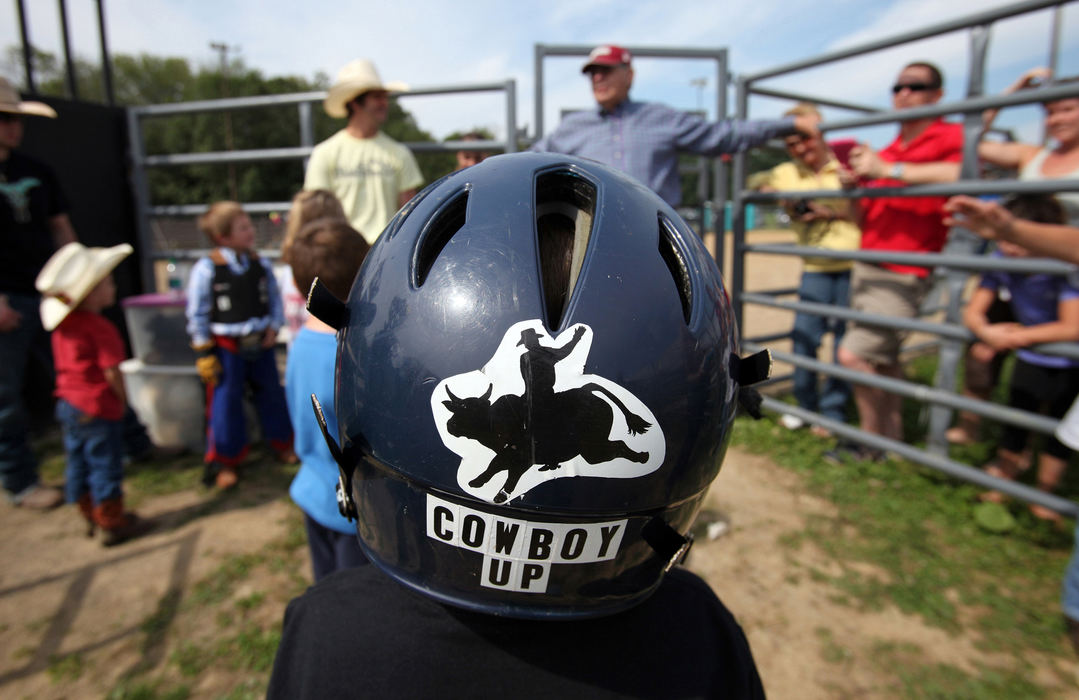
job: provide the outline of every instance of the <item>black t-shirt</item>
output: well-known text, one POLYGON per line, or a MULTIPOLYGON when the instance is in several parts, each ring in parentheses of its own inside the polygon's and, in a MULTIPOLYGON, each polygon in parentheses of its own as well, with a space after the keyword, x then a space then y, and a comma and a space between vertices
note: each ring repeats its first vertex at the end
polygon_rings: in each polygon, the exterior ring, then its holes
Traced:
POLYGON ((671 570, 655 594, 639 605, 619 614, 589 620, 525 621, 469 612, 441 604, 401 586, 373 566, 337 571, 289 603, 268 693, 268 699, 325 698, 543 698, 764 698, 764 693, 746 638, 735 620, 703 580, 684 570, 671 570))
POLYGON ((6 161, 0 162, 0 264, 0 291, 36 294, 34 283, 37 275, 54 251, 54 245, 49 223, 50 218, 67 211, 67 204, 52 170, 47 165, 13 150, 6 161))

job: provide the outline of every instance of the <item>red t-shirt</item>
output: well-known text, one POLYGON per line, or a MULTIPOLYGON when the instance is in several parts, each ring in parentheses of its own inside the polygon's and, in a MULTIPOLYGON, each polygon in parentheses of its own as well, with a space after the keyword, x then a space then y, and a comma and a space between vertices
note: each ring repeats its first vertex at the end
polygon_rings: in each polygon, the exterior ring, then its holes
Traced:
POLYGON ((118 420, 123 418, 125 404, 111 389, 104 376, 104 369, 116 367, 126 359, 126 351, 120 334, 112 323, 99 314, 75 310, 53 331, 51 339, 56 375, 56 396, 65 400, 84 413, 99 418, 118 420))
MULTIPOLYGON (((946 197, 896 197, 867 199, 861 201, 864 213, 861 244, 862 250, 881 250, 934 253, 942 250, 949 229, 943 224, 943 207, 946 197)), ((882 160, 889 162, 959 162, 962 156, 963 131, 961 125, 944 122, 938 119, 908 143, 904 144, 899 137, 879 153, 882 160)), ((882 267, 900 273, 927 277, 929 272, 928 268, 884 263, 882 267)), ((903 182, 886 178, 870 181, 868 187, 903 186, 903 182)))

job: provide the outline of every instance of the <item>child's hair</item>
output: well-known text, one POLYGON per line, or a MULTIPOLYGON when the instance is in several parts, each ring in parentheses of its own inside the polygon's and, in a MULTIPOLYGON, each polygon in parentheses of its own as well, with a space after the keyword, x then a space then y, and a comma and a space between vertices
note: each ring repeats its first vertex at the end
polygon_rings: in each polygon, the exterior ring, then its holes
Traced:
POLYGON ((210 240, 212 244, 217 245, 221 239, 229 234, 234 220, 246 214, 238 202, 225 200, 212 203, 209 208, 198 220, 198 227, 210 240))
POLYGON ((1065 224, 1067 219, 1065 210, 1056 197, 1050 194, 1023 194, 1011 196, 1001 205, 1016 217, 1038 223, 1053 224, 1065 224))
POLYGON ((310 222, 299 231, 291 242, 289 260, 297 289, 306 295, 315 277, 319 278, 329 291, 342 300, 347 298, 353 281, 370 247, 363 237, 342 218, 325 217, 310 222))
POLYGON ((808 102, 800 102, 783 113, 783 117, 813 115, 819 118, 822 116, 816 105, 808 102))
POLYGON ((289 249, 300 230, 307 224, 315 220, 329 217, 342 219, 346 218, 342 205, 339 200, 331 191, 323 189, 301 190, 293 198, 286 224, 286 229, 281 251, 281 258, 283 262, 290 263, 289 256, 289 249))

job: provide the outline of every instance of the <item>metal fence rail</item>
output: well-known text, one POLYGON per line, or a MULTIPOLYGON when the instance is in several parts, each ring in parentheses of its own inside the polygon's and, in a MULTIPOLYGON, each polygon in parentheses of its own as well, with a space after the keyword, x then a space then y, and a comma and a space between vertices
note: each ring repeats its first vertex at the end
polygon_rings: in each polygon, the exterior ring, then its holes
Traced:
MULTIPOLYGON (((959 323, 963 289, 970 273, 993 270, 1064 275, 1076 272, 1076 266, 1044 259, 1000 259, 974 254, 981 241, 968 231, 953 228, 944 252, 937 254, 878 251, 835 251, 792 245, 750 245, 746 242, 745 207, 751 202, 773 202, 784 199, 902 197, 1031 193, 1079 191, 1079 180, 1053 180, 1034 182, 1012 180, 978 181, 977 142, 982 135, 981 111, 1079 96, 1079 83, 1016 92, 1010 95, 984 96, 984 69, 989 43, 989 29, 993 22, 1066 3, 1045 0, 1022 2, 744 76, 737 79, 736 117, 746 119, 750 94, 811 102, 862 113, 855 118, 826 122, 820 126, 823 132, 954 114, 963 114, 964 146, 959 180, 951 183, 897 187, 762 193, 745 190, 746 156, 736 155, 733 164, 733 213, 734 255, 730 288, 736 318, 741 326, 744 303, 847 320, 932 335, 939 350, 937 374, 934 387, 878 375, 872 375, 790 353, 774 352, 776 360, 863 386, 870 386, 921 402, 930 407, 928 444, 926 450, 876 435, 767 396, 763 406, 824 427, 840 438, 890 452, 984 488, 994 489, 1073 517, 1079 515, 1078 504, 1017 483, 991 477, 982 470, 947 459, 946 431, 954 409, 969 411, 983 417, 1043 433, 1052 433, 1059 421, 956 394, 957 367, 973 334, 959 323), (966 99, 899 112, 777 90, 757 84, 763 80, 956 31, 969 31, 970 74, 966 99), (789 255, 916 265, 935 269, 945 299, 936 310, 944 310, 944 322, 888 317, 822 304, 778 299, 791 290, 745 291, 745 256, 751 254, 789 255)), ((1079 359, 1078 343, 1052 343, 1036 347, 1041 352, 1079 359)), ((755 350, 778 336, 745 340, 746 349, 755 350)), ((1059 12, 1054 15, 1052 33, 1058 35, 1059 12)), ((1056 63, 1057 42, 1052 43, 1050 63, 1056 63)))
MULTIPOLYGON (((191 257, 179 251, 161 251, 154 248, 150 222, 154 217, 173 216, 194 216, 206 211, 207 204, 155 206, 151 200, 146 169, 189 165, 250 163, 286 160, 306 161, 315 145, 312 105, 321 102, 328 94, 322 90, 300 93, 256 96, 132 107, 127 110, 130 155, 132 163, 131 179, 136 211, 136 222, 141 249, 148 252, 140 258, 143 288, 153 289, 153 263, 155 259, 191 257), (186 114, 271 108, 290 105, 297 107, 299 119, 298 146, 195 153, 175 153, 149 156, 145 153, 143 126, 145 120, 186 114)), ((505 140, 429 142, 405 142, 405 146, 416 152, 445 152, 463 149, 500 149, 508 153, 517 151, 516 83, 513 79, 501 82, 419 87, 397 95, 400 99, 422 96, 487 92, 502 92, 505 97, 505 140)), ((244 202, 245 210, 254 213, 264 213, 289 209, 290 201, 244 202)))
MULTIPOLYGON (((680 172, 696 172, 698 176, 698 194, 702 203, 698 211, 681 212, 688 222, 696 228, 703 238, 708 209, 716 232, 722 231, 727 204, 727 194, 729 183, 729 168, 721 159, 700 157, 695 168, 680 169, 680 172), (707 183, 709 173, 711 177, 710 198, 707 183)), ((676 59, 700 59, 713 61, 717 88, 715 108, 717 115, 726 115, 728 111, 727 97, 729 84, 728 53, 726 48, 709 49, 648 47, 642 46, 624 46, 636 58, 644 57, 676 59)), ((535 136, 537 140, 545 134, 544 99, 544 67, 546 59, 552 57, 587 57, 595 46, 591 44, 585 45, 558 45, 541 43, 534 46, 534 112, 535 136)), ((718 235, 715 256, 720 270, 724 269, 724 256, 723 235, 718 235)))

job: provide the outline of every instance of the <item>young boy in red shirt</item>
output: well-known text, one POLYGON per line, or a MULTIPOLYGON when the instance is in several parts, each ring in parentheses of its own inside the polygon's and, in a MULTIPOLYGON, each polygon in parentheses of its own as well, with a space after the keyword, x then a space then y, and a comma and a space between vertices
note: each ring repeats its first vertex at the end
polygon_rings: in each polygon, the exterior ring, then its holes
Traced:
POLYGON ((102 528, 104 546, 112 546, 140 533, 145 525, 132 513, 124 511, 122 483, 123 436, 122 431, 126 400, 123 378, 118 365, 127 357, 119 331, 100 312, 116 302, 116 288, 110 272, 133 251, 131 245, 123 244, 108 248, 88 248, 74 241, 57 251, 44 266, 35 282, 42 295, 41 314, 44 329, 52 332, 51 340, 56 375, 57 417, 63 427, 63 440, 67 455, 66 496, 68 501, 76 503, 87 524, 87 535, 92 536, 96 527, 102 528))

